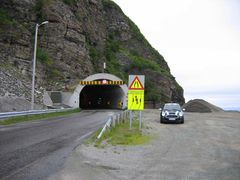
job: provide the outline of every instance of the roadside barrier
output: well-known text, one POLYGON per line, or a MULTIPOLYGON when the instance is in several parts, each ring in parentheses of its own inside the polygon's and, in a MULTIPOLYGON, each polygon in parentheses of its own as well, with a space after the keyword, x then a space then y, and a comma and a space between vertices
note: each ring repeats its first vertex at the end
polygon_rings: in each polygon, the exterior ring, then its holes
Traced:
POLYGON ((106 122, 101 131, 97 137, 97 139, 100 139, 103 134, 107 129, 111 129, 111 128, 116 126, 117 125, 121 123, 124 123, 125 119, 126 121, 128 117, 129 119, 129 111, 127 110, 120 113, 116 114, 115 114, 109 117, 108 121, 106 122))
POLYGON ((61 112, 75 109, 73 108, 66 108, 62 109, 53 109, 37 110, 23 111, 15 112, 17 111, 11 112, 6 112, 0 113, 0 120, 6 118, 14 117, 18 116, 29 115, 41 114, 55 112, 61 112))

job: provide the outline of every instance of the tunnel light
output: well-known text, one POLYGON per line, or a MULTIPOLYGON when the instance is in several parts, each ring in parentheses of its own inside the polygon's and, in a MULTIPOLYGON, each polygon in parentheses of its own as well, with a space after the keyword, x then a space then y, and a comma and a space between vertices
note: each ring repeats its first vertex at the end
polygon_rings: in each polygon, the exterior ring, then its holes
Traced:
POLYGON ((104 80, 96 80, 94 81, 80 81, 79 84, 82 85, 122 85, 125 83, 122 81, 118 81, 104 80))

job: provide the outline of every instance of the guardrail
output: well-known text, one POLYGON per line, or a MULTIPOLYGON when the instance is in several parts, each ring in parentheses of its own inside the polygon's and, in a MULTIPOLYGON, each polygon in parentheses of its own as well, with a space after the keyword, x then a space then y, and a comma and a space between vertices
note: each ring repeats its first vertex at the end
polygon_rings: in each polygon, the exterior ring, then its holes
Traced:
POLYGON ((122 113, 115 114, 110 116, 108 120, 103 127, 101 131, 97 137, 97 139, 100 139, 103 134, 107 129, 111 129, 111 127, 115 127, 116 125, 117 124, 118 124, 125 121, 129 116, 128 111, 127 109, 126 111, 120 112, 122 113))
POLYGON ((15 112, 17 111, 11 112, 6 112, 0 113, 0 120, 7 118, 19 116, 30 115, 41 114, 55 112, 60 112, 75 109, 73 108, 66 108, 62 109, 52 109, 36 110, 23 111, 15 112))

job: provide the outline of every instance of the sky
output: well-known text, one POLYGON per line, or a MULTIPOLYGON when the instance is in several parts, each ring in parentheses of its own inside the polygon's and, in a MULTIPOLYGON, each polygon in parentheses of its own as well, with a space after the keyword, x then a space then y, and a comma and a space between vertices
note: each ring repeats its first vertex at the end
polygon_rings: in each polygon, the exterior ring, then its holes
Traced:
POLYGON ((166 60, 171 70, 172 75, 176 78, 177 82, 184 88, 184 95, 186 102, 192 99, 203 99, 213 104, 225 109, 236 110, 240 110, 240 0, 114 0, 121 8, 126 15, 137 25, 144 36, 150 43, 166 60))

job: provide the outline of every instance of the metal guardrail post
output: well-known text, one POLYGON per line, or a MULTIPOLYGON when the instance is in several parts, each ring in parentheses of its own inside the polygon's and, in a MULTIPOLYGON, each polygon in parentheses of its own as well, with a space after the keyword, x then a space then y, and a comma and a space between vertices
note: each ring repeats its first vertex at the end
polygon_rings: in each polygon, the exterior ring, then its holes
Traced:
POLYGON ((124 112, 122 112, 122 115, 121 120, 124 124, 124 112))
POLYGON ((114 128, 115 126, 115 120, 114 116, 110 117, 112 118, 112 124, 114 128))
POLYGON ((112 119, 111 117, 110 117, 104 126, 102 130, 98 136, 97 135, 97 139, 100 139, 102 135, 106 130, 106 129, 111 127, 112 119))
POLYGON ((120 114, 117 114, 117 121, 119 125, 120 122, 120 114))

